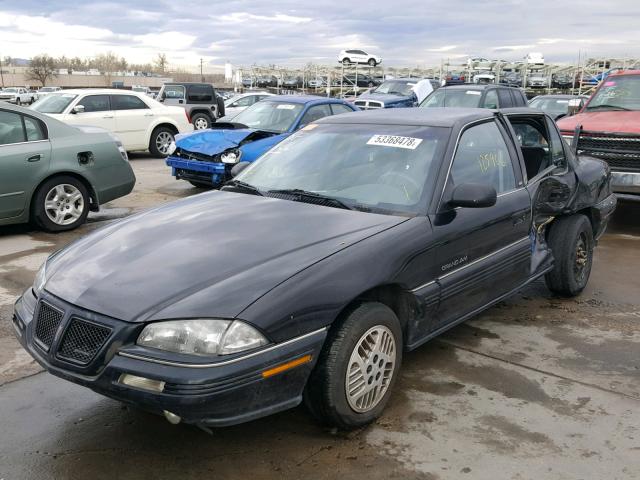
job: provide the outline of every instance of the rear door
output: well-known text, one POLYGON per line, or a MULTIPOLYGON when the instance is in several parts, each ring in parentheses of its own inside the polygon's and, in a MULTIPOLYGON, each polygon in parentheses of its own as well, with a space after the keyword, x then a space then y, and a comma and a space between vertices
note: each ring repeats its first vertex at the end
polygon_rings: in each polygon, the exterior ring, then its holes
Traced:
POLYGON ((144 101, 135 95, 119 95, 110 95, 111 105, 115 115, 115 131, 116 135, 122 142, 126 150, 145 149, 149 147, 146 144, 146 133, 150 125, 154 119, 154 113, 144 101))
POLYGON ((50 142, 47 137, 47 129, 43 122, 33 117, 6 110, 0 109, 0 218, 9 218, 18 216, 24 211, 27 201, 37 181, 44 177, 49 167, 51 150, 50 142))
POLYGON ((432 218, 437 246, 434 252, 434 261, 440 275, 437 280, 441 287, 440 305, 431 330, 436 330, 471 314, 522 284, 528 277, 530 258, 531 203, 529 195, 523 184, 518 156, 503 127, 496 120, 470 125, 461 133, 440 202, 439 213, 432 218), (496 205, 485 208, 449 208, 447 203, 455 187, 464 183, 486 184, 495 188, 498 195, 496 205))

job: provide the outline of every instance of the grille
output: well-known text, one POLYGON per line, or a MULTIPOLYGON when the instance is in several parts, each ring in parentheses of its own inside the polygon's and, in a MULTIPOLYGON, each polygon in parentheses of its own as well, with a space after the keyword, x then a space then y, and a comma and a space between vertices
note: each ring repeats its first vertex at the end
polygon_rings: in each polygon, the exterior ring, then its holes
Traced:
POLYGON ((604 160, 613 168, 630 171, 640 171, 640 137, 586 137, 580 137, 578 148, 580 152, 604 160))
POLYGON ((105 343, 111 332, 110 328, 91 323, 75 318, 73 318, 66 330, 57 354, 58 357, 80 364, 87 364, 94 358, 96 354, 105 343))
POLYGON ((47 304, 48 303, 41 302, 35 330, 35 337, 41 344, 48 351, 53 341, 61 321, 63 317, 63 313, 47 304))
POLYGON ((210 156, 198 153, 186 151, 179 148, 174 155, 178 157, 184 159, 200 161, 207 162, 212 162, 219 163, 218 155, 210 156))
POLYGON ((355 100, 354 104, 362 109, 366 110, 371 109, 375 109, 384 108, 384 104, 383 103, 378 101, 360 100, 355 100))

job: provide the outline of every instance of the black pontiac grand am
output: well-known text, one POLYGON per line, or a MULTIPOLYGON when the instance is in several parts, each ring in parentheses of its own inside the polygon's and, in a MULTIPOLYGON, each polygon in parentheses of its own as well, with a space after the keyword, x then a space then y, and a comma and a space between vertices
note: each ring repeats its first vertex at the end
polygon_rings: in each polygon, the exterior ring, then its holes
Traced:
POLYGON ((588 282, 595 244, 616 205, 607 165, 598 160, 576 157, 547 114, 526 109, 496 111, 476 109, 402 109, 336 115, 307 126, 250 165, 237 164, 234 179, 221 191, 202 194, 135 215, 100 230, 53 254, 39 271, 34 285, 16 302, 14 321, 17 337, 33 357, 51 373, 105 395, 165 415, 169 421, 217 427, 243 422, 305 403, 318 419, 344 429, 366 424, 380 415, 390 396, 405 351, 411 350, 544 275, 549 289, 562 295, 578 295, 588 282))

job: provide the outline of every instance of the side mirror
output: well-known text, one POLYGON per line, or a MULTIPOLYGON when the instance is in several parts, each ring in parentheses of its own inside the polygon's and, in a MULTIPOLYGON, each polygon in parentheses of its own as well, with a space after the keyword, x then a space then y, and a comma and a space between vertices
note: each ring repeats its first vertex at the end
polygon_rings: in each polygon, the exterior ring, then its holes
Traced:
POLYGON ((573 115, 575 114, 582 109, 583 105, 583 100, 578 98, 574 98, 576 99, 570 99, 568 105, 568 110, 567 114, 569 115, 573 115))
POLYGON ((74 106, 71 112, 71 113, 76 114, 83 113, 85 112, 85 108, 84 105, 77 105, 75 106, 74 106))
POLYGON ((243 161, 242 161, 233 166, 230 173, 232 177, 235 177, 243 171, 246 167, 250 165, 251 162, 243 161))
POLYGON ((484 184, 466 183, 456 186, 454 189, 450 200, 448 204, 453 207, 478 208, 483 208, 490 207, 496 204, 497 198, 497 192, 493 187, 484 184))

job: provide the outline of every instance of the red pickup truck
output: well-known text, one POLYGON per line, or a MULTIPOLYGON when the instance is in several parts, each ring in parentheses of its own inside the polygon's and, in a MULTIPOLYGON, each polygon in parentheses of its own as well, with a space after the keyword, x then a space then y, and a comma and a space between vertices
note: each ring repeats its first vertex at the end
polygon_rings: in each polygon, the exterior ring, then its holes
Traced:
POLYGON ((577 115, 563 118, 557 122, 563 136, 571 143, 577 125, 582 127, 577 147, 579 155, 586 155, 600 159, 608 163, 612 173, 612 186, 618 197, 640 201, 640 70, 628 70, 609 75, 601 84, 589 100, 577 115))

